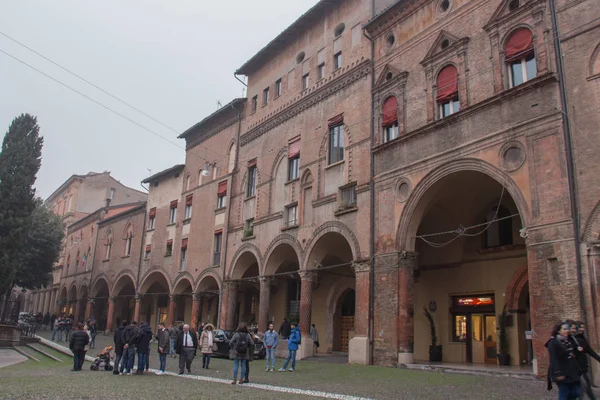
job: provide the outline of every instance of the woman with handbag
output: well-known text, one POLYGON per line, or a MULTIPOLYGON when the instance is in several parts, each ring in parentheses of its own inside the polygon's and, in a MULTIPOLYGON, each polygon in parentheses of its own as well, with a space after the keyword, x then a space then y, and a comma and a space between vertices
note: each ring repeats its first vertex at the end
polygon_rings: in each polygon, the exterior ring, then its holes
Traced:
POLYGON ((202 368, 209 369, 210 358, 212 353, 217 350, 217 345, 214 341, 214 336, 213 332, 215 327, 210 323, 205 325, 200 338, 200 344, 202 356, 202 368))

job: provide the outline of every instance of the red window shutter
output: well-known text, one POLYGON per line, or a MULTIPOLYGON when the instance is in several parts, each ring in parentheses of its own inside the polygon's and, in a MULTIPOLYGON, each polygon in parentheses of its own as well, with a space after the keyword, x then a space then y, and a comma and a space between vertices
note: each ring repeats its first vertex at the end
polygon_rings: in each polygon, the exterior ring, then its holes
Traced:
POLYGON ((228 182, 227 181, 223 181, 219 183, 218 188, 218 197, 221 197, 227 194, 227 186, 228 182))
POLYGON ((146 245, 146 252, 150 252, 151 250, 151 245, 149 244, 150 245, 146 245))
POLYGON ((342 124, 344 120, 343 115, 343 113, 342 113, 328 120, 328 126, 329 128, 342 124))
POLYGON ((150 208, 149 214, 149 218, 155 218, 156 214, 156 208, 152 208, 151 210, 150 208))
POLYGON ((173 239, 169 239, 168 241, 167 239, 167 246, 171 245, 171 247, 173 243, 173 239))
POLYGON ((383 109, 383 113, 382 126, 390 126, 395 124, 398 120, 397 116, 398 102, 396 96, 391 96, 384 102, 383 109))
POLYGON ((217 230, 214 232, 214 235, 218 235, 223 233, 223 230, 221 229, 217 230))
POLYGON ((299 138, 298 139, 290 143, 289 142, 288 151, 288 158, 293 158, 299 156, 301 147, 301 142, 299 138))
POLYGON ((186 196, 186 206, 188 206, 192 205, 193 199, 193 194, 190 194, 186 196))
POLYGON ((248 162, 248 166, 247 164, 248 168, 250 168, 255 167, 257 164, 257 159, 255 159, 257 158, 253 159, 249 161, 248 162))
POLYGON ((525 28, 519 28, 512 33, 510 37, 507 41, 505 45, 505 60, 508 62, 528 56, 533 50, 533 40, 532 33, 529 29, 525 28))
POLYGON ((177 208, 178 204, 178 200, 173 200, 175 201, 171 201, 170 206, 170 208, 177 208))
POLYGON ((188 239, 186 238, 182 240, 181 248, 183 249, 187 249, 188 243, 188 239))
POLYGON ((437 101, 441 103, 452 100, 456 98, 458 93, 458 73, 456 67, 452 65, 448 65, 440 71, 437 81, 437 101))

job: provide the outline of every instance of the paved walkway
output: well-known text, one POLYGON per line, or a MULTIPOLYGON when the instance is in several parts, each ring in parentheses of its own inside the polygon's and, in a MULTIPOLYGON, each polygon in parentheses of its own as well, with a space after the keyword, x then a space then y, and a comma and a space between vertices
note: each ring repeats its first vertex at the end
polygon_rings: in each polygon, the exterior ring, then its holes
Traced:
POLYGON ((9 366, 22 362, 29 360, 27 358, 16 351, 12 349, 0 349, 0 368, 9 366))

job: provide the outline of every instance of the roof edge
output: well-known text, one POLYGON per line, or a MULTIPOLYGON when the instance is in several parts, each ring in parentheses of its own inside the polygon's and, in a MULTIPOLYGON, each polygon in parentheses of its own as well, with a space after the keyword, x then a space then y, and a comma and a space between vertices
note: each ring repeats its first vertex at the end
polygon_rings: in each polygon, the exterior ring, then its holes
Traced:
POLYGON ((180 172, 185 168, 185 164, 177 164, 177 165, 170 167, 151 176, 141 181, 143 182, 140 183, 150 183, 150 182, 170 173, 175 172, 180 172))
POLYGON ((234 106, 247 100, 246 98, 236 98, 231 101, 203 119, 189 128, 178 136, 179 139, 183 138, 184 139, 195 131, 199 128, 229 109, 229 108, 234 106))

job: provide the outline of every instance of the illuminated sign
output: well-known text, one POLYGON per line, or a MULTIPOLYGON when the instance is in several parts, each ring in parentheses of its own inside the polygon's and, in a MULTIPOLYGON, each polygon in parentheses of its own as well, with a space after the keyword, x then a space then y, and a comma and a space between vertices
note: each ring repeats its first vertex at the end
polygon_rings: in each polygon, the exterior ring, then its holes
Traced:
POLYGON ((455 298, 455 302, 456 306, 463 307, 468 307, 485 306, 494 305, 494 297, 488 296, 477 296, 475 297, 461 297, 455 298))

